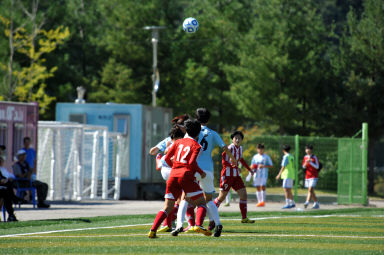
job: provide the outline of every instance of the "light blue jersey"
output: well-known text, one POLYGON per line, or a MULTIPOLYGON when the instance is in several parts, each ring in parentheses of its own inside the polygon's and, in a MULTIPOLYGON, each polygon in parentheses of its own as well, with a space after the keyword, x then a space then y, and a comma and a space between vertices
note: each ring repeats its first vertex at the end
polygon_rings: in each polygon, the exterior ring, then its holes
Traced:
POLYGON ((218 134, 214 131, 205 126, 202 126, 201 129, 198 139, 198 143, 202 146, 202 149, 198 158, 197 157, 197 162, 200 168, 205 171, 210 172, 213 174, 214 166, 212 158, 212 151, 215 147, 216 146, 220 146, 218 147, 222 148, 226 145, 225 144, 224 142, 218 134))
MULTIPOLYGON (((262 165, 269 166, 274 166, 270 157, 264 153, 265 154, 259 155, 261 154, 255 154, 252 159, 251 164, 252 165, 256 164, 257 165, 264 164, 262 165)), ((268 178, 268 168, 259 168, 259 166, 256 172, 256 177, 259 178, 268 178)))
POLYGON ((156 146, 159 150, 159 151, 163 153, 167 147, 167 143, 169 142, 173 142, 172 141, 171 137, 168 137, 166 138, 157 144, 156 146))

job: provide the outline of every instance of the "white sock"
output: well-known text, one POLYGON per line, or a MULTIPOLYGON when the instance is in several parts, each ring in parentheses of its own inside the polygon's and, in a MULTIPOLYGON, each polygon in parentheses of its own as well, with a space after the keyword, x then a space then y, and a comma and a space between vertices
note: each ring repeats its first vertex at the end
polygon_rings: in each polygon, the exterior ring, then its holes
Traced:
POLYGON ((286 205, 290 205, 290 199, 286 199, 286 205))
POLYGON ((293 200, 289 199, 289 205, 294 205, 295 204, 293 200))
POLYGON ((231 192, 228 192, 228 193, 225 199, 226 204, 229 204, 231 199, 231 192))
POLYGON ((309 203, 309 201, 306 201, 304 204, 308 205, 309 203))
POLYGON ((221 222, 219 216, 218 209, 215 203, 212 200, 207 203, 207 211, 211 216, 210 220, 214 220, 215 224, 217 225, 221 225, 221 222))
POLYGON ((185 219, 186 211, 187 211, 188 203, 184 200, 182 200, 179 205, 179 208, 177 214, 177 222, 176 229, 183 227, 183 223, 185 219))
POLYGON ((266 191, 264 190, 260 193, 262 193, 262 201, 265 202, 266 200, 266 191))
POLYGON ((262 201, 262 193, 260 191, 256 191, 256 196, 259 203, 262 201))

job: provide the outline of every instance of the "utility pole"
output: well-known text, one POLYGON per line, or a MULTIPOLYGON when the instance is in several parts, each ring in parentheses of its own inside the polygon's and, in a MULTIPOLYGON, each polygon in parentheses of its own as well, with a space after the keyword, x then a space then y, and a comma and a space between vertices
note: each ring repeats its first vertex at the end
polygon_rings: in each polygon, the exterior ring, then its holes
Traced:
POLYGON ((156 94, 159 89, 160 83, 160 77, 159 72, 157 66, 157 49, 159 38, 159 30, 167 28, 164 26, 147 26, 143 28, 146 30, 151 30, 152 32, 152 37, 151 41, 153 46, 153 70, 152 79, 153 83, 152 98, 152 106, 155 107, 156 105, 156 94))

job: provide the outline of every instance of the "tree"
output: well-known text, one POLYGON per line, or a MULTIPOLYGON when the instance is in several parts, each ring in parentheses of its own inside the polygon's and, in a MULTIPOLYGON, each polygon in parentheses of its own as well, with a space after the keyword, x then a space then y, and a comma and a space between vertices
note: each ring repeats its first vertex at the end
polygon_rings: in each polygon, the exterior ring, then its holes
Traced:
POLYGON ((227 66, 227 74, 232 84, 231 91, 232 95, 239 103, 239 109, 248 117, 265 123, 264 125, 278 124, 280 134, 298 132, 305 134, 309 134, 318 128, 313 120, 317 117, 318 112, 322 112, 328 110, 318 107, 318 103, 322 101, 327 92, 327 77, 325 57, 327 32, 321 17, 317 13, 317 9, 314 1, 298 1, 267 0, 254 2, 252 7, 254 11, 251 30, 241 39, 240 46, 236 52, 240 60, 240 65, 236 66, 231 65, 227 66))
POLYGON ((369 135, 370 139, 369 146, 369 192, 373 193, 373 187, 374 149, 375 141, 384 135, 384 112, 378 109, 383 109, 384 103, 382 97, 384 90, 384 2, 379 0, 368 0, 363 3, 364 10, 360 17, 353 8, 348 14, 347 26, 343 35, 340 39, 340 46, 333 57, 333 66, 336 74, 343 78, 342 85, 346 92, 346 96, 344 100, 345 110, 344 114, 340 117, 340 121, 346 130, 350 129, 359 130, 362 122, 368 122, 369 126, 369 135))
MULTIPOLYGON (((55 98, 46 94, 45 89, 46 85, 45 80, 52 77, 57 68, 55 67, 48 69, 43 64, 46 60, 43 56, 55 50, 58 45, 62 44, 69 35, 69 29, 61 27, 47 31, 41 28, 43 25, 43 20, 38 24, 37 19, 38 5, 39 1, 35 0, 32 5, 32 11, 28 12, 20 2, 21 9, 25 12, 29 19, 31 29, 28 32, 27 27, 28 21, 15 29, 14 24, 13 16, 11 11, 11 19, 0 17, 1 21, 5 27, 4 33, 9 39, 9 58, 8 65, 2 64, 1 68, 6 74, 6 78, 3 87, 3 97, 8 100, 31 101, 36 101, 40 105, 39 110, 42 115, 45 112, 49 105, 55 98), (16 66, 14 62, 14 57, 15 53, 19 53, 23 59, 27 61, 28 65, 23 63, 16 66)), ((11 9, 14 7, 14 1, 11 1, 11 9)))

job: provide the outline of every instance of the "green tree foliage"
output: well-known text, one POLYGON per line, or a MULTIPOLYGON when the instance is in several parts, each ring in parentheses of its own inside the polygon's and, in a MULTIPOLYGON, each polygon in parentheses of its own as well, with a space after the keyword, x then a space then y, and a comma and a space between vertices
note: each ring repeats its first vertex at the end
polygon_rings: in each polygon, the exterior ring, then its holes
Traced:
POLYGON ((328 35, 321 17, 317 13, 317 8, 313 1, 290 1, 275 0, 271 1, 255 1, 253 7, 255 19, 250 30, 241 40, 240 46, 236 52, 240 59, 240 66, 228 65, 227 70, 232 85, 231 90, 233 97, 240 102, 239 106, 243 113, 250 118, 270 124, 277 124, 281 133, 290 133, 294 130, 307 133, 317 129, 317 124, 313 119, 323 111, 318 105, 319 101, 324 100, 324 95, 329 92, 325 82, 327 78, 327 63, 324 59, 326 52, 326 40, 328 35))
POLYGON ((69 30, 60 26, 56 29, 46 30, 42 29, 43 22, 39 23, 37 14, 38 6, 38 1, 33 1, 32 8, 30 12, 25 8, 22 2, 17 3, 22 7, 18 7, 29 17, 24 24, 18 26, 13 14, 15 3, 11 1, 10 19, 0 16, 0 20, 3 26, 5 36, 8 40, 9 55, 5 58, 6 62, 0 63, 0 68, 4 74, 4 78, 2 86, 2 98, 8 100, 17 99, 18 101, 27 102, 33 101, 39 103, 39 109, 40 113, 44 114, 49 105, 55 98, 46 94, 45 91, 46 85, 45 81, 53 75, 57 68, 53 67, 48 69, 44 64, 46 60, 43 56, 53 51, 69 36, 69 30), (28 64, 16 64, 13 60, 17 53, 28 64))

